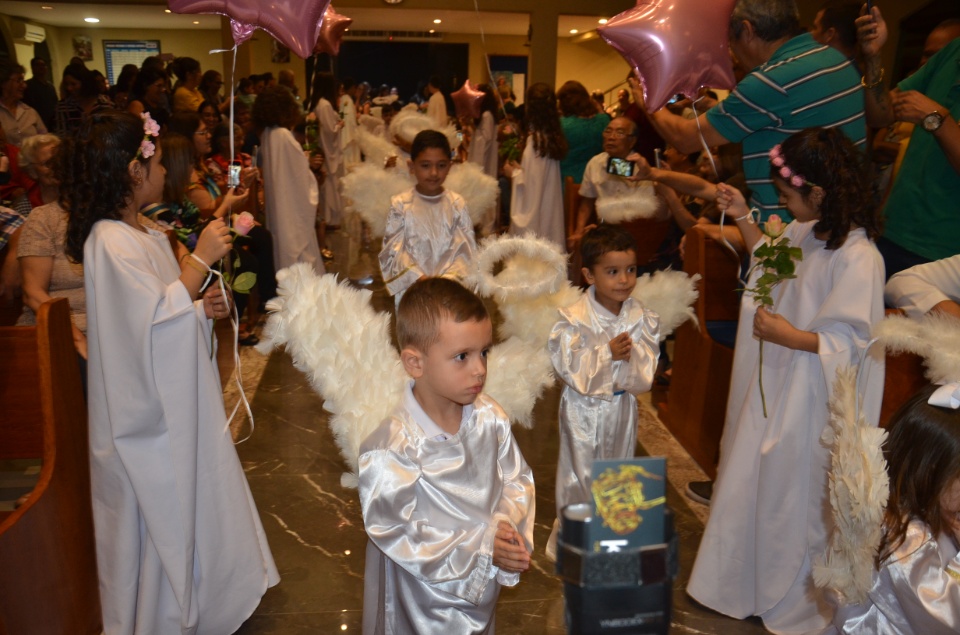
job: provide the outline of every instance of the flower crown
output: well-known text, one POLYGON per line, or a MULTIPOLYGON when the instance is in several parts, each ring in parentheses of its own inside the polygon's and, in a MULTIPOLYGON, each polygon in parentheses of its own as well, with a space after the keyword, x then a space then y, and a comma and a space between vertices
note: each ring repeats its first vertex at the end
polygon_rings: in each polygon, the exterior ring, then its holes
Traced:
POLYGON ((156 121, 151 117, 149 112, 144 112, 139 115, 143 121, 144 132, 144 136, 140 144, 137 154, 137 158, 148 159, 155 154, 156 147, 153 140, 160 134, 160 127, 156 121))
POLYGON ((773 166, 778 168, 779 175, 793 187, 799 188, 806 184, 812 187, 817 185, 808 180, 802 175, 793 171, 786 163, 782 152, 781 145, 777 144, 769 152, 770 161, 773 166))

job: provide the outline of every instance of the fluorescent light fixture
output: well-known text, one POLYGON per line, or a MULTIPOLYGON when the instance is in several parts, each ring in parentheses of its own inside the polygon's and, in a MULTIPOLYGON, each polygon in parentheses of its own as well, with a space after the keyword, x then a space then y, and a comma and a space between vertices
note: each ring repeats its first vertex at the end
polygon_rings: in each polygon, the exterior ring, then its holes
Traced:
POLYGON ((86 17, 88 18, 84 18, 84 21, 88 23, 98 23, 101 21, 97 18, 93 17, 86 17))
POLYGON ((43 10, 52 10, 53 8, 52 6, 46 5, 42 5, 41 8, 43 10))

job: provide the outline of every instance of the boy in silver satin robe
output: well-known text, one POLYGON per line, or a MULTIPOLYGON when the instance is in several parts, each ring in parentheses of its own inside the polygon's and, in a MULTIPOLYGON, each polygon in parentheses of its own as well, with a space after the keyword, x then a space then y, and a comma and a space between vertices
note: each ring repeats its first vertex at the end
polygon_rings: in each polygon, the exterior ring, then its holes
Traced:
POLYGON ((365 527, 369 538, 366 555, 363 630, 364 635, 494 633, 495 606, 501 585, 515 586, 521 573, 529 568, 535 508, 533 475, 511 433, 509 419, 498 404, 482 392, 486 376, 486 354, 492 344, 492 324, 480 299, 453 280, 427 277, 411 286, 398 306, 397 331, 403 366, 412 379, 397 410, 360 445, 359 490, 365 527))
MULTIPOLYGON (((651 389, 659 354, 659 315, 643 307, 632 295, 637 280, 636 247, 633 237, 619 225, 603 224, 586 233, 581 243, 582 274, 590 286, 577 303, 559 310, 560 318, 551 331, 548 348, 556 372, 565 384, 559 407, 560 445, 556 484, 557 517, 565 505, 591 502, 590 476, 594 459, 633 458, 637 438, 638 407, 635 396, 651 389)), ((556 522, 546 548, 548 556, 554 559, 558 526, 556 522)))

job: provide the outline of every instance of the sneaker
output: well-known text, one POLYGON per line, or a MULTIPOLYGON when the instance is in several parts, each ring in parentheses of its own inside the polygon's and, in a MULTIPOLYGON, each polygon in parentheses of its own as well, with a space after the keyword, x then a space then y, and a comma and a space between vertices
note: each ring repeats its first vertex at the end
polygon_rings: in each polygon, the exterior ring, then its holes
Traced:
POLYGON ((694 481, 688 483, 686 489, 686 494, 688 498, 705 505, 710 506, 712 496, 714 481, 694 481))

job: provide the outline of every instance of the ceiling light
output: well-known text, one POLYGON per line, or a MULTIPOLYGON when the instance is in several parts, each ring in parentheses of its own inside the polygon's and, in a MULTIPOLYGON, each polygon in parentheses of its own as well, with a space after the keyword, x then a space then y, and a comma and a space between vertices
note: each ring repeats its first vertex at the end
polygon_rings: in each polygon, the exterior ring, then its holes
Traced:
POLYGON ((193 21, 194 26, 195 25, 199 25, 201 23, 198 21, 193 21))
POLYGON ((44 5, 40 7, 43 10, 52 10, 53 8, 52 6, 44 5))
POLYGON ((168 14, 172 12, 170 9, 165 9, 164 12, 168 14))
POLYGON ((93 17, 86 17, 88 18, 84 18, 84 21, 88 23, 98 23, 101 21, 97 18, 93 17))
POLYGON ((570 34, 577 34, 579 32, 578 29, 572 29, 568 32, 570 32, 570 34))
POLYGON ((598 23, 602 25, 605 24, 607 24, 608 20, 606 18, 602 18, 598 20, 598 23))
POLYGON ((433 22, 435 24, 441 24, 442 20, 440 19, 434 19, 433 22))

